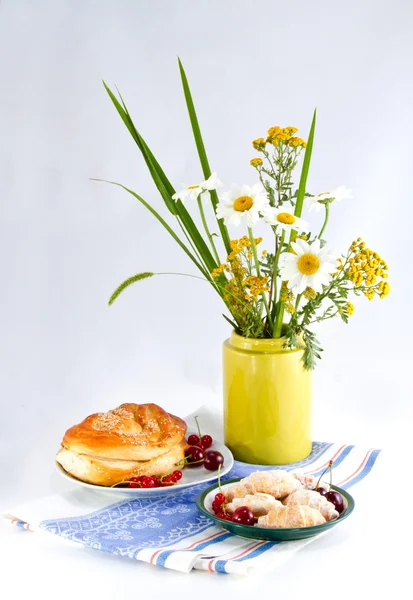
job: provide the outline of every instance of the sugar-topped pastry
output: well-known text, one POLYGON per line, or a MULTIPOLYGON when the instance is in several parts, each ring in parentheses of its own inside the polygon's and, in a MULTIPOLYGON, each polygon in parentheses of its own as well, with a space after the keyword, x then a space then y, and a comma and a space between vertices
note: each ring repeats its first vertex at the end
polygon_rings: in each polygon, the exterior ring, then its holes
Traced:
POLYGON ((316 489, 317 481, 317 477, 316 479, 313 475, 309 475, 302 473, 296 473, 296 472, 292 475, 297 479, 298 479, 305 489, 312 490, 316 489))
POLYGON ((258 492, 254 494, 248 494, 241 498, 234 498, 230 503, 226 504, 226 510, 232 515, 236 509, 242 506, 245 506, 250 509, 255 517, 259 517, 265 515, 273 508, 282 504, 271 495, 258 492))
POLYGON ((282 499, 298 489, 303 489, 302 483, 291 474, 283 470, 270 470, 266 471, 257 471, 252 473, 235 484, 229 487, 225 491, 225 495, 228 502, 235 498, 243 497, 248 494, 263 493, 269 494, 277 499, 282 499))
POLYGON ((143 475, 164 475, 172 472, 177 465, 182 463, 187 443, 185 439, 186 423, 181 419, 167 412, 155 404, 142 404, 126 403, 108 412, 92 414, 66 431, 62 441, 62 447, 55 458, 67 472, 82 481, 103 486, 110 486, 124 480, 143 475))
POLYGON ((257 527, 277 528, 297 528, 306 527, 323 524, 327 521, 319 511, 306 505, 291 503, 292 504, 282 505, 270 510, 268 514, 258 518, 257 527))
POLYGON ((303 489, 305 490, 299 490, 293 493, 283 500, 283 503, 287 505, 292 503, 296 503, 302 505, 306 505, 312 508, 319 510, 325 519, 329 521, 336 519, 339 515, 333 504, 317 491, 303 489))

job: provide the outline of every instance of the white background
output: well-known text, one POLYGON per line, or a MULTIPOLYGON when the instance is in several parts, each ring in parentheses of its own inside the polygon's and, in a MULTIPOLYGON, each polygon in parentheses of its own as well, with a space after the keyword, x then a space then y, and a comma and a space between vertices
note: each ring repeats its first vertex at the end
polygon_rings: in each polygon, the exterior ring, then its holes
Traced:
MULTIPOLYGON (((0 480, 2 509, 54 489, 53 456, 65 429, 91 412, 105 410, 126 401, 155 402, 184 416, 203 403, 221 406, 221 343, 229 333, 218 298, 205 283, 185 278, 160 277, 134 285, 109 309, 106 300, 124 278, 144 270, 195 272, 189 260, 145 209, 120 189, 88 180, 96 176, 127 184, 169 218, 134 143, 103 90, 101 79, 120 88, 137 125, 175 186, 202 178, 182 95, 176 56, 180 56, 187 71, 212 168, 225 183, 255 183, 249 159, 255 155, 250 142, 274 125, 295 125, 306 138, 314 106, 319 111, 308 191, 319 192, 344 183, 353 190, 354 199, 335 206, 326 237, 339 253, 360 235, 390 263, 392 293, 384 301, 359 299, 349 325, 329 321, 318 331, 326 354, 314 375, 314 439, 383 447, 391 456, 399 458, 412 426, 411 279, 410 242, 413 84, 411 71, 413 8, 407 0, 294 1, 264 0, 45 1, 1 0, 0 5, 0 269, 2 285, 0 347, 0 480)), ((401 539, 393 530, 394 547, 386 546, 369 517, 369 502, 366 498, 356 525, 314 543, 289 565, 265 579, 241 583, 199 574, 185 576, 155 571, 149 567, 91 553, 75 552, 0 525, 0 550, 6 550, 0 570, 21 581, 8 598, 21 598, 29 589, 51 599, 58 593, 96 593, 102 598, 126 598, 146 590, 150 597, 164 594, 178 581, 183 593, 204 597, 232 592, 242 597, 257 590, 301 594, 317 597, 316 586, 329 581, 329 594, 354 593, 354 578, 369 572, 360 589, 376 595, 404 580, 397 548, 401 539), (338 585, 340 570, 345 568, 347 585, 338 585)), ((400 524, 387 510, 382 523, 400 524)))

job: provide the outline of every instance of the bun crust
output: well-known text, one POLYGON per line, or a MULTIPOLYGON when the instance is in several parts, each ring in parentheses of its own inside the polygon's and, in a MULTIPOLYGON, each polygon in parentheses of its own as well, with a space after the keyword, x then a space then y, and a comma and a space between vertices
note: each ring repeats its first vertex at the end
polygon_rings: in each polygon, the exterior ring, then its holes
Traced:
POLYGON ((167 454, 182 441, 186 432, 186 423, 180 418, 168 413, 160 407, 154 404, 141 404, 127 403, 105 413, 92 414, 66 431, 62 443, 63 448, 77 455, 87 455, 88 460, 99 459, 112 459, 118 461, 124 461, 143 462, 152 460, 167 454))
POLYGON ((164 475, 172 472, 184 457, 184 451, 187 445, 184 439, 166 453, 154 459, 147 461, 138 461, 107 459, 95 456, 82 454, 64 448, 59 451, 56 457, 57 462, 69 473, 76 478, 89 483, 102 486, 110 486, 121 481, 144 475, 164 475))

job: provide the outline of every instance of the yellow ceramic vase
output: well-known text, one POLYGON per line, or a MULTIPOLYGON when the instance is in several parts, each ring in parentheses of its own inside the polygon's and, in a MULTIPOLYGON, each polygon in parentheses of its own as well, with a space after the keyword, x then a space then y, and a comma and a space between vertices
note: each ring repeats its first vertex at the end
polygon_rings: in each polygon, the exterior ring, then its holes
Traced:
POLYGON ((233 332, 230 338, 224 342, 223 355, 224 411, 225 444, 231 449, 235 459, 248 463, 276 465, 287 464, 301 460, 308 456, 312 450, 311 423, 311 415, 312 375, 302 367, 302 349, 284 350, 283 346, 285 339, 254 339, 242 337, 233 332))

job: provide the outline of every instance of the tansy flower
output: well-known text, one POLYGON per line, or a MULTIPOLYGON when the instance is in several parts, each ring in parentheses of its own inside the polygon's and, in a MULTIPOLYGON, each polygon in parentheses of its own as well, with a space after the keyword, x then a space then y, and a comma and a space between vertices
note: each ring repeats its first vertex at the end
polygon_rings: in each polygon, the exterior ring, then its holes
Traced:
POLYGON ((311 287, 315 292, 322 292, 322 285, 327 285, 332 277, 331 273, 337 269, 337 258, 331 254, 326 246, 320 248, 320 240, 316 239, 311 245, 303 239, 298 239, 290 245, 295 253, 284 253, 284 261, 280 270, 281 278, 288 281, 288 288, 293 290, 298 294, 304 292, 307 287, 311 287))
POLYGON ((194 185, 186 186, 184 183, 182 189, 171 197, 175 200, 181 200, 183 203, 189 195, 191 200, 196 200, 200 194, 207 190, 214 190, 223 185, 221 181, 219 180, 216 172, 213 172, 210 177, 206 180, 198 184, 194 185))
POLYGON ((302 219, 295 216, 292 212, 288 212, 284 209, 267 206, 262 212, 264 220, 268 224, 276 226, 281 230, 287 233, 293 230, 304 232, 309 232, 309 226, 307 222, 302 219))
POLYGON ((219 219, 224 219, 226 224, 237 226, 241 224, 246 224, 249 228, 256 223, 259 219, 260 214, 268 204, 268 200, 265 190, 261 184, 256 184, 251 187, 245 185, 241 187, 234 187, 223 194, 217 206, 216 214, 219 219))
POLYGON ((337 202, 345 199, 349 199, 353 197, 352 192, 344 186, 339 186, 339 187, 328 192, 324 192, 311 197, 307 197, 305 201, 309 206, 310 211, 314 209, 318 211, 323 207, 322 201, 328 200, 337 202))

